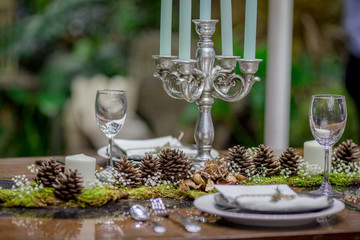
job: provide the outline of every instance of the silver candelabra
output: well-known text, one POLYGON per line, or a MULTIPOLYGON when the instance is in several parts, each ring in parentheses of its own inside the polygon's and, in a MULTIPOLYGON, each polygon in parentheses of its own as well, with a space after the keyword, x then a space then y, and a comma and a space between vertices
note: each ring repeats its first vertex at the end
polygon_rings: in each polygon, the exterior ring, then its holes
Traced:
POLYGON ((260 81, 260 77, 254 76, 262 59, 242 59, 236 56, 215 56, 214 44, 211 39, 215 31, 215 24, 219 21, 215 20, 194 20, 196 31, 200 38, 197 47, 196 56, 197 60, 180 60, 175 56, 163 56, 155 55, 154 57, 158 71, 153 75, 160 79, 163 87, 168 95, 176 99, 184 99, 189 102, 196 102, 199 110, 199 115, 195 129, 194 136, 197 147, 197 154, 194 158, 194 163, 201 166, 207 159, 212 159, 211 152, 214 135, 214 128, 211 116, 211 109, 214 102, 213 97, 219 98, 226 101, 232 102, 241 100, 247 95, 255 82, 260 81), (238 63, 243 76, 234 73, 237 61, 238 63), (219 64, 214 67, 215 58, 219 64))

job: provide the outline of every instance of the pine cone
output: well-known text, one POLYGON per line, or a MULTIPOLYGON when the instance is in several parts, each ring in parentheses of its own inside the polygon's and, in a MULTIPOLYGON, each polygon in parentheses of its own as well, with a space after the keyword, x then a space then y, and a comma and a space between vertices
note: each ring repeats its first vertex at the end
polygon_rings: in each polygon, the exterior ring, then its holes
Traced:
POLYGON ((350 139, 349 139, 345 141, 338 145, 334 152, 335 159, 340 159, 346 164, 348 164, 352 162, 359 162, 360 160, 360 151, 359 146, 350 139))
POLYGON ((165 180, 169 180, 173 182, 181 180, 187 178, 189 172, 193 164, 189 161, 187 156, 182 151, 175 149, 164 148, 160 153, 159 156, 161 165, 161 169, 163 174, 163 179, 165 180))
POLYGON ((203 167, 203 170, 199 171, 200 175, 206 179, 210 179, 215 181, 221 178, 225 178, 228 173, 228 169, 227 162, 223 159, 215 159, 213 160, 206 160, 203 167))
POLYGON ((270 147, 266 147, 262 144, 260 145, 259 145, 256 151, 256 153, 253 159, 253 160, 255 167, 256 173, 260 174, 264 172, 262 168, 265 167, 267 171, 266 172, 266 176, 270 176, 278 173, 280 169, 280 163, 277 156, 276 155, 270 147))
POLYGON ((41 163, 40 167, 38 169, 37 175, 36 175, 40 183, 42 183, 44 187, 53 187, 53 185, 58 174, 64 171, 63 165, 58 162, 54 159, 49 159, 41 163))
POLYGON ((141 173, 141 177, 143 178, 147 178, 149 176, 154 176, 154 175, 159 173, 161 166, 160 162, 158 158, 153 156, 154 155, 145 155, 145 156, 141 162, 141 164, 139 168, 141 173))
POLYGON ((82 182, 83 184, 83 179, 81 175, 77 172, 77 170, 73 171, 70 169, 68 169, 63 172, 59 173, 55 180, 56 181, 53 185, 54 189, 55 187, 54 193, 57 197, 64 200, 68 200, 73 199, 77 196, 82 193, 82 191, 84 188, 82 182))
POLYGON ((123 186, 136 186, 141 184, 141 174, 140 170, 133 161, 134 160, 130 160, 126 157, 122 157, 119 161, 115 162, 115 166, 114 170, 117 172, 114 175, 114 176, 118 183, 119 183, 123 186))
POLYGON ((280 157, 280 162, 282 170, 283 169, 287 169, 291 172, 290 175, 290 176, 297 175, 298 173, 298 162, 300 158, 299 154, 297 153, 295 149, 290 147, 284 151, 280 157))
POLYGON ((230 171, 234 171, 236 173, 241 173, 239 172, 245 173, 246 170, 252 172, 254 168, 254 164, 252 159, 248 152, 244 146, 242 146, 238 145, 228 149, 228 153, 227 157, 226 157, 230 164, 229 169, 230 171))

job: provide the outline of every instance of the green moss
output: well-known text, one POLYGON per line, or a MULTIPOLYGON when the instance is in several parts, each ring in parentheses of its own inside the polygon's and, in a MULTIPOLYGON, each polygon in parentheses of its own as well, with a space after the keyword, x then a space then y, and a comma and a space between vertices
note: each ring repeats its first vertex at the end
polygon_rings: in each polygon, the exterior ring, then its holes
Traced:
POLYGON ((141 187, 133 188, 129 188, 127 187, 121 188, 121 190, 129 194, 129 198, 140 199, 146 199, 153 198, 158 196, 156 192, 155 193, 154 188, 144 187, 146 186, 139 186, 141 187))
POLYGON ((195 199, 208 193, 205 192, 200 190, 180 191, 175 185, 172 184, 168 185, 161 184, 163 185, 151 187, 144 186, 140 186, 136 188, 121 188, 121 190, 127 193, 128 193, 130 198, 139 199, 147 199, 159 197, 164 197, 178 199, 195 199))
POLYGON ((285 184, 287 184, 292 187, 312 187, 321 185, 323 178, 323 176, 322 175, 318 175, 308 176, 298 175, 300 176, 293 176, 286 179, 285 184))
POLYGON ((346 175, 346 173, 339 173, 335 174, 331 174, 330 176, 330 180, 331 184, 339 186, 347 186, 356 185, 360 185, 360 179, 359 174, 357 174, 353 177, 351 178, 346 175))
POLYGON ((140 186, 136 188, 121 188, 121 190, 127 193, 128 193, 130 198, 139 199, 147 199, 159 197, 166 197, 178 199, 184 198, 180 193, 176 186, 172 184, 166 185, 163 184, 159 186, 150 187, 144 186, 140 186))
POLYGON ((178 199, 182 199, 184 198, 180 193, 180 192, 177 187, 172 184, 168 184, 170 185, 161 185, 156 189, 159 195, 159 197, 166 197, 178 199))
POLYGON ((118 200, 127 196, 125 193, 117 189, 106 187, 100 188, 102 187, 97 187, 93 189, 87 189, 83 190, 83 193, 78 196, 76 200, 72 200, 68 202, 67 206, 73 206, 78 205, 76 206, 84 208, 87 207, 99 207, 105 205, 105 204, 118 201, 118 200))
POLYGON ((269 177, 262 177, 256 180, 249 181, 249 180, 243 182, 242 184, 249 185, 257 185, 278 184, 287 184, 292 187, 309 187, 318 185, 320 183, 321 185, 322 178, 319 177, 321 176, 313 176, 309 177, 297 176, 287 177, 287 178, 283 176, 271 176, 269 177))
MULTIPOLYGON (((307 176, 299 175, 290 177, 278 176, 262 177, 256 180, 251 180, 253 181, 248 180, 243 182, 242 184, 249 185, 255 185, 278 184, 287 184, 292 187, 313 187, 320 186, 323 180, 323 175, 319 175, 307 176)), ((330 180, 331 184, 341 186, 347 186, 356 185, 360 184, 360 177, 356 176, 352 178, 347 176, 345 173, 337 173, 335 174, 330 174, 330 180)))
MULTIPOLYGON (((204 195, 209 194, 209 193, 199 190, 192 190, 188 191, 181 191, 180 193, 186 198, 191 199, 195 199, 204 195)), ((213 192, 215 192, 214 190, 213 192)))
POLYGON ((7 200, 4 204, 4 206, 9 207, 19 207, 17 206, 26 207, 42 207, 59 205, 62 201, 56 198, 53 192, 53 188, 42 188, 44 189, 35 190, 31 191, 27 194, 19 191, 15 191, 16 194, 11 198, 7 200))
POLYGON ((14 197, 13 190, 9 189, 0 189, 0 202, 4 203, 5 202, 10 200, 10 199, 14 197))

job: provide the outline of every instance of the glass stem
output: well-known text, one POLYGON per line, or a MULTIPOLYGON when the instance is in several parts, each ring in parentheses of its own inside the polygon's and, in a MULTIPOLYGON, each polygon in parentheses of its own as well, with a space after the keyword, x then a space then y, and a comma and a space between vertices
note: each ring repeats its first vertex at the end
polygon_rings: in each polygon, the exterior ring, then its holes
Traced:
POLYGON ((328 185, 329 185, 330 181, 329 183, 329 177, 330 165, 329 152, 329 148, 325 148, 324 151, 325 149, 325 155, 324 172, 324 177, 323 182, 328 185))
POLYGON ((113 162, 112 157, 113 153, 112 148, 113 139, 111 136, 108 140, 109 144, 109 160, 107 166, 107 168, 112 168, 113 166, 113 162))

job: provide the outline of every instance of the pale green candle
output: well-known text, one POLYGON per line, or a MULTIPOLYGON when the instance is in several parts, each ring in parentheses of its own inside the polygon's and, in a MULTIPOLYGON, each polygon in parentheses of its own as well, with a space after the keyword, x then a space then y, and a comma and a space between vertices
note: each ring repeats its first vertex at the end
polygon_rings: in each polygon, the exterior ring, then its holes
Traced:
POLYGON ((161 12, 160 33, 160 55, 163 56, 170 56, 171 54, 171 35, 172 15, 172 0, 161 0, 161 12))
POLYGON ((233 56, 233 45, 232 24, 232 13, 231 0, 221 0, 221 6, 220 4, 221 10, 221 27, 222 47, 222 55, 225 56, 233 56))
POLYGON ((256 34, 257 14, 257 0, 246 0, 246 5, 245 22, 245 26, 244 47, 244 59, 255 59, 256 38, 256 34))
POLYGON ((200 0, 200 20, 211 20, 211 0, 200 0))
POLYGON ((190 60, 190 55, 191 51, 190 47, 191 45, 191 7, 192 1, 190 0, 180 0, 180 4, 179 31, 179 60, 190 60))

